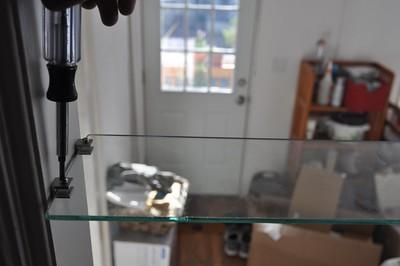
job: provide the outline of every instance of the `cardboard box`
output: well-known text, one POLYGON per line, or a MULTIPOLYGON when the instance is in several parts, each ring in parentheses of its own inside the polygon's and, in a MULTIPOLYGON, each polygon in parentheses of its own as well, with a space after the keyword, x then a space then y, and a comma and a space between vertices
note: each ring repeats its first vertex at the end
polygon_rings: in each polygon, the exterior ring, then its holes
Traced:
MULTIPOLYGON (((335 217, 338 204, 343 183, 343 178, 327 170, 308 165, 301 166, 302 167, 297 180, 289 210, 289 216, 298 218, 329 219, 335 217)), ((329 224, 319 224, 317 225, 300 225, 302 227, 323 232, 329 232, 332 226, 329 224)))
POLYGON ((292 226, 282 225, 278 235, 268 232, 265 224, 255 224, 253 228, 252 240, 250 250, 248 262, 247 266, 262 266, 266 265, 281 266, 305 265, 310 266, 377 266, 380 260, 381 246, 368 242, 355 239, 346 238, 336 234, 323 233, 292 226))
POLYGON ((345 224, 341 225, 333 225, 333 231, 337 232, 346 237, 356 238, 362 240, 367 240, 365 241, 372 239, 374 231, 376 226, 374 225, 350 225, 345 224))
POLYGON ((124 232, 120 235, 114 238, 113 244, 114 252, 114 266, 130 266, 134 265, 147 266, 171 266, 176 265, 175 248, 174 248, 177 236, 176 225, 165 235, 159 236, 141 232, 124 232))
POLYGON ((375 232, 374 237, 377 242, 382 243, 383 247, 382 259, 383 261, 391 258, 397 257, 400 257, 400 226, 398 225, 379 225, 376 229, 376 234, 375 232))

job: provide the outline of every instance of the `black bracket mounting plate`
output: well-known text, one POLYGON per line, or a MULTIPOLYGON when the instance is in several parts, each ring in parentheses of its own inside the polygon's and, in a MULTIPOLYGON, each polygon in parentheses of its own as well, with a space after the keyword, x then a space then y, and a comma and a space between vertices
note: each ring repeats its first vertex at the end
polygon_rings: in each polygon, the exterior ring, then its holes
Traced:
POLYGON ((73 189, 73 188, 71 185, 73 178, 67 176, 66 181, 62 180, 59 178, 55 178, 52 183, 51 185, 51 189, 52 197, 55 198, 70 198, 71 193, 73 189))
POLYGON ((87 137, 83 138, 76 141, 75 146, 75 152, 79 155, 91 155, 93 151, 94 148, 92 144, 94 140, 87 137))
MULTIPOLYGON (((63 180, 58 177, 53 180, 51 187, 51 198, 70 198, 71 193, 73 189, 71 185, 73 178, 69 177, 66 177, 66 180, 63 180)), ((69 168, 72 164, 77 155, 91 155, 94 149, 93 144, 93 139, 86 137, 85 138, 79 139, 75 142, 75 151, 73 156, 72 156, 67 164, 67 173, 69 168)))

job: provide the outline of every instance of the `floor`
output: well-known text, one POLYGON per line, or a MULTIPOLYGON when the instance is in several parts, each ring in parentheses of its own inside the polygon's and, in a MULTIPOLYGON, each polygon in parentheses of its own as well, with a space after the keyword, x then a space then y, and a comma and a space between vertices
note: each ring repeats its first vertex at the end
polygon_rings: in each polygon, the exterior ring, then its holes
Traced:
POLYGON ((236 257, 228 257, 224 254, 223 247, 223 241, 222 237, 224 230, 224 224, 179 224, 178 229, 178 251, 179 265, 182 266, 186 265, 197 266, 245 266, 247 261, 236 257))

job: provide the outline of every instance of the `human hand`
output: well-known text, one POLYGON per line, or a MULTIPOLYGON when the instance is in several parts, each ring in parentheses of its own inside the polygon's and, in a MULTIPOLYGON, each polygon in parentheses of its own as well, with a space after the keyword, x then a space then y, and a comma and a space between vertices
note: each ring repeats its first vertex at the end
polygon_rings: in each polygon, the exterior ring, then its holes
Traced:
POLYGON ((49 9, 55 11, 61 10, 77 4, 82 4, 82 8, 83 7, 87 9, 92 9, 97 6, 102 20, 103 24, 107 26, 111 26, 115 24, 118 20, 118 13, 121 13, 123 15, 130 15, 133 11, 137 0, 41 0, 44 6, 49 9))

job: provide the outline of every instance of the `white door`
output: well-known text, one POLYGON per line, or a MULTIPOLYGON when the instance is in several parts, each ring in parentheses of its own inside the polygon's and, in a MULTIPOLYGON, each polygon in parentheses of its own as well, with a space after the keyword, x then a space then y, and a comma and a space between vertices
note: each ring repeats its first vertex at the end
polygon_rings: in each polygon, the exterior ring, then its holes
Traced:
MULTIPOLYGON (((189 136, 243 137, 245 132, 246 113, 249 96, 248 90, 251 59, 251 52, 255 21, 256 0, 212 0, 145 0, 144 5, 143 27, 144 31, 145 93, 145 118, 146 134, 189 136)), ((199 193, 236 193, 239 189, 243 144, 237 141, 234 146, 222 141, 196 141, 181 143, 170 142, 171 151, 160 155, 160 143, 147 142, 146 159, 166 170, 174 171, 190 179, 192 191, 199 193), (212 182, 206 179, 215 176, 212 182)))

